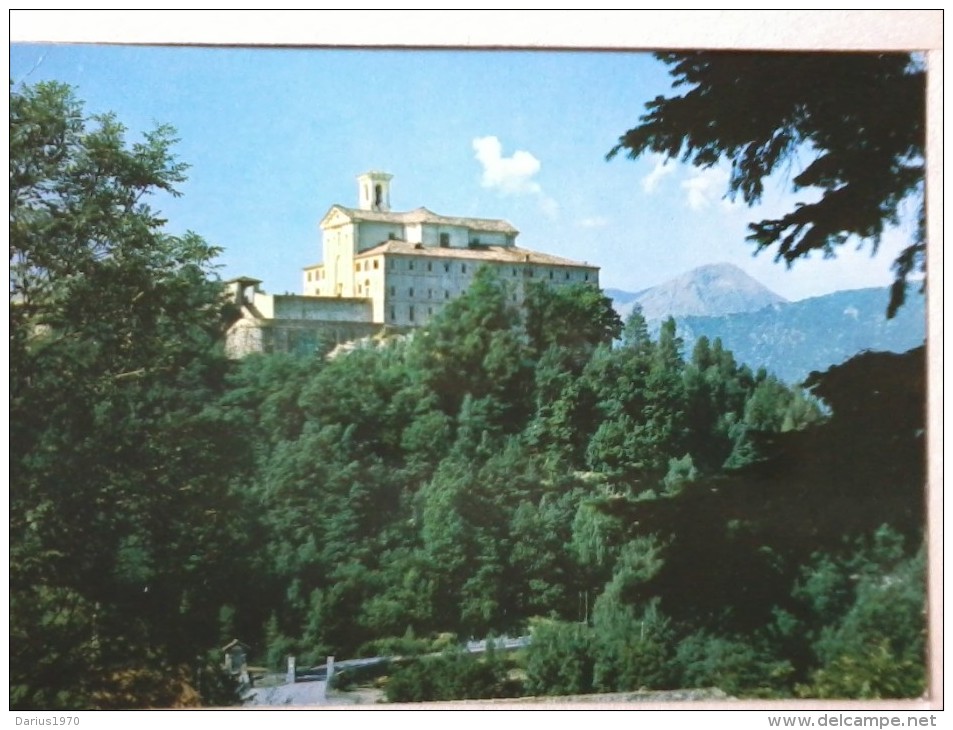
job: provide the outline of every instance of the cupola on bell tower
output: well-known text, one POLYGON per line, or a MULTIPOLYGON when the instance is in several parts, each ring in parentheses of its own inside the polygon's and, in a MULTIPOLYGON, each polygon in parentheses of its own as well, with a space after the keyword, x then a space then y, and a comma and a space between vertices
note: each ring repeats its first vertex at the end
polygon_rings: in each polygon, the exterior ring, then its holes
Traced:
POLYGON ((382 212, 390 212, 390 192, 389 188, 392 175, 384 172, 370 171, 358 176, 359 191, 359 209, 382 212))

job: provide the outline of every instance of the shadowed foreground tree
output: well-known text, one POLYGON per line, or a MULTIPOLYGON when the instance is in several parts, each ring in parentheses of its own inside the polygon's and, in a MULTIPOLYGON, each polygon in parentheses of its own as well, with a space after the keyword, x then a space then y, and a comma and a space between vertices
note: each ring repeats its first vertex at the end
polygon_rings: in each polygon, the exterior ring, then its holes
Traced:
POLYGON ((626 132, 608 155, 609 159, 623 151, 633 159, 651 151, 707 169, 725 160, 732 164, 727 194, 741 197, 749 206, 761 200, 765 179, 784 165, 809 156, 810 161, 792 180, 794 191, 820 190, 819 200, 801 203, 779 218, 749 223, 749 238, 759 250, 775 248, 776 258, 790 264, 816 250, 829 257, 852 236, 869 243, 876 252, 886 225, 897 224, 904 200, 919 197, 918 231, 893 264, 895 278, 887 314, 891 318, 904 301, 908 277, 925 271, 926 257, 924 200, 925 70, 922 61, 904 53, 781 53, 681 52, 656 54, 670 69, 673 89, 685 88, 683 95, 660 96, 647 103, 639 125, 626 132))
POLYGON ((146 202, 157 191, 173 194, 185 171, 171 153, 172 130, 162 127, 127 146, 124 129, 112 116, 88 117, 67 86, 52 83, 10 89, 10 683, 12 707, 37 709, 188 705, 230 700, 210 689, 229 689, 204 668, 204 653, 217 643, 218 610, 232 599, 244 552, 241 500, 228 486, 249 450, 225 411, 213 407, 224 387, 227 363, 218 344, 222 321, 220 288, 209 271, 216 250, 192 233, 178 238, 162 232, 164 222, 146 202))

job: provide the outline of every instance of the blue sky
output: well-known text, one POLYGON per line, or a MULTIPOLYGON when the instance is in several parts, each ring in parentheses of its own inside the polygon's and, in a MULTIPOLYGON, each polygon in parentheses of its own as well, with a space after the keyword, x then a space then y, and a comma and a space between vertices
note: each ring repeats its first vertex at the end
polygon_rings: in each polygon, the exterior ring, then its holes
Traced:
POLYGON ((319 221, 332 204, 356 205, 356 175, 373 168, 393 173, 391 200, 396 211, 423 206, 442 214, 506 219, 520 230, 518 245, 600 265, 602 286, 634 291, 657 284, 702 264, 726 261, 736 264, 785 298, 798 299, 844 289, 886 285, 891 281, 890 263, 913 231, 907 224, 888 234, 876 258, 848 243, 833 261, 814 258, 788 269, 765 252, 753 258, 745 223, 788 210, 797 199, 788 190, 799 163, 769 184, 761 207, 752 209, 723 200, 728 175, 723 168, 705 171, 653 158, 604 160, 617 138, 637 121, 646 101, 669 90, 666 68, 647 54, 634 52, 281 49, 14 44, 10 53, 10 77, 16 83, 55 80, 73 85, 90 113, 112 111, 129 127, 130 142, 159 122, 173 125, 179 133, 178 157, 192 166, 180 199, 155 199, 173 234, 193 230, 222 248, 220 276, 250 275, 262 279, 267 292, 301 292, 301 267, 320 261, 319 221))

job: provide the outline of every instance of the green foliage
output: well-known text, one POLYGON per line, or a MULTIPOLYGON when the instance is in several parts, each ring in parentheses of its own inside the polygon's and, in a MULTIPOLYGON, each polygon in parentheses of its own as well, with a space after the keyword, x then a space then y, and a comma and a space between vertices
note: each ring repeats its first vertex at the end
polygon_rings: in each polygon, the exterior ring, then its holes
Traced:
POLYGON ((572 547, 579 560, 600 574, 611 568, 615 563, 627 534, 626 524, 622 520, 606 511, 601 500, 585 500, 579 506, 574 517, 572 536, 572 547))
POLYGON ((641 689, 666 689, 678 687, 678 677, 674 668, 675 634, 670 621, 660 613, 657 602, 653 602, 640 612, 622 601, 616 591, 611 588, 597 600, 593 622, 595 664, 594 669, 594 684, 598 690, 606 692, 631 691, 641 689))
POLYGON ((386 696, 389 702, 426 702, 462 699, 485 699, 514 696, 518 688, 509 678, 508 664, 497 652, 489 650, 482 656, 468 654, 459 650, 451 650, 437 656, 418 659, 402 666, 390 676, 386 685, 386 696))
POLYGON ((662 481, 662 485, 666 494, 671 495, 677 495, 689 484, 695 482, 698 476, 698 471, 695 467, 691 454, 687 454, 680 459, 674 458, 670 459, 668 471, 662 481))
POLYGON ((400 637, 392 636, 373 640, 362 646, 358 653, 364 656, 381 656, 412 657, 443 650, 450 647, 445 644, 452 643, 446 636, 435 639, 419 638, 415 635, 412 626, 408 626, 404 634, 400 637))
POLYGON ((445 307, 420 331, 415 334, 410 353, 411 364, 423 381, 436 395, 442 411, 452 416, 458 413, 466 396, 476 401, 491 398, 498 410, 493 424, 510 431, 522 422, 529 404, 523 400, 531 374, 526 358, 525 347, 517 330, 520 318, 518 310, 512 305, 506 285, 487 267, 477 272, 471 285, 465 293, 445 307))
POLYGON ((528 288, 525 304, 525 329, 531 348, 539 355, 552 346, 574 354, 581 367, 597 345, 610 343, 619 337, 622 330, 622 324, 609 299, 596 287, 586 284, 557 288, 539 283, 528 288))
POLYGON ((675 660, 680 670, 682 687, 716 687, 733 696, 772 695, 789 683, 792 671, 789 663, 772 655, 757 638, 750 638, 712 635, 702 631, 686 636, 678 645, 675 660))
POLYGON ((814 693, 820 697, 880 698, 920 696, 925 690, 926 627, 925 622, 925 553, 922 549, 912 557, 907 556, 902 535, 884 525, 846 557, 819 555, 804 571, 794 590, 794 596, 809 606, 805 629, 819 663, 810 683, 797 687, 802 697, 814 693))
POLYGON ((266 665, 272 669, 279 672, 286 669, 288 656, 296 656, 296 642, 281 632, 277 616, 272 614, 265 628, 266 653, 265 657, 266 665))
POLYGON ((546 494, 535 504, 527 500, 520 503, 513 514, 510 526, 512 545, 509 556, 509 574, 514 584, 513 604, 519 616, 572 615, 577 603, 575 591, 580 577, 580 568, 571 553, 573 518, 582 491, 577 487, 562 494, 546 494))
POLYGON ((56 84, 11 88, 10 232, 11 518, 11 685, 17 707, 80 707, 101 702, 122 704, 129 698, 118 685, 144 676, 139 669, 165 663, 173 674, 188 677, 218 636, 218 612, 240 579, 252 518, 242 494, 231 490, 231 480, 251 467, 247 441, 230 414, 218 408, 228 368, 217 341, 222 330, 221 291, 211 272, 217 250, 192 233, 179 237, 162 232, 163 221, 147 202, 150 195, 174 192, 186 168, 172 156, 173 130, 163 126, 127 146, 124 127, 109 115, 87 118, 69 88, 56 84))
POLYGON ((925 694, 926 684, 922 661, 899 655, 890 648, 888 640, 876 644, 862 647, 858 653, 842 655, 814 673, 810 684, 798 685, 796 689, 798 696, 821 699, 882 699, 919 698, 925 694))
POLYGON ((751 205, 762 199, 765 178, 799 155, 810 154, 808 165, 791 179, 795 191, 813 189, 822 192, 819 201, 797 203, 795 209, 779 217, 749 224, 749 238, 759 250, 776 247, 776 258, 789 264, 816 251, 829 256, 852 237, 869 242, 875 252, 886 226, 897 223, 902 203, 911 196, 919 199, 921 228, 914 241, 901 252, 894 264, 896 279, 888 317, 903 303, 908 275, 925 271, 924 192, 925 109, 925 69, 922 61, 904 53, 837 53, 665 52, 656 56, 670 67, 674 87, 684 87, 680 94, 650 100, 638 126, 626 132, 609 154, 609 158, 624 150, 632 159, 651 151, 707 169, 726 159, 731 165, 728 193, 751 205))
POLYGON ((532 642, 526 652, 526 689, 529 696, 585 694, 593 691, 594 676, 593 641, 592 630, 584 624, 547 621, 539 621, 532 627, 532 642))

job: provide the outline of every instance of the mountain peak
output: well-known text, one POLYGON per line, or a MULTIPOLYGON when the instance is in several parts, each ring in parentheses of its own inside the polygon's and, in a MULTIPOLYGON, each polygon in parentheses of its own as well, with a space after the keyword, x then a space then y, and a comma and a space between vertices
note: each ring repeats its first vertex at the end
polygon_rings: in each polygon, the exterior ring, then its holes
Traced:
POLYGON ((641 292, 634 302, 640 305, 647 320, 657 320, 672 316, 714 316, 759 310, 767 306, 786 302, 784 298, 773 292, 735 265, 728 263, 714 263, 701 266, 669 281, 641 292))

